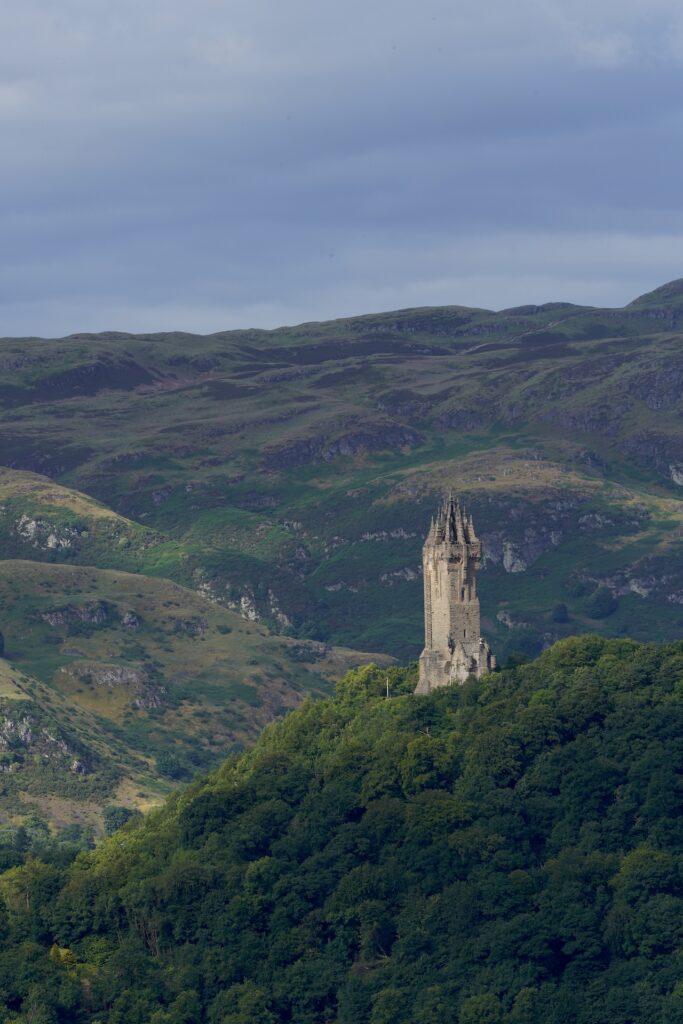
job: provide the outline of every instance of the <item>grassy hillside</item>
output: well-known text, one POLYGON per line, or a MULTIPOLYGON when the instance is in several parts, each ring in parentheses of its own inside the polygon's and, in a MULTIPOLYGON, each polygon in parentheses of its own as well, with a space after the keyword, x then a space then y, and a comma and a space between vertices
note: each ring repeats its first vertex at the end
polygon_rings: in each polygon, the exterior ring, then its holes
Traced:
POLYGON ((5 846, 7 870, 0 877, 5 926, 0 948, 0 983, 9 1019, 138 1024, 243 1024, 325 1024, 673 1024, 683 1018, 681 773, 683 769, 683 647, 589 638, 564 640, 530 665, 423 697, 412 697, 413 672, 389 669, 392 699, 384 697, 386 670, 357 668, 339 684, 335 698, 307 703, 264 733, 253 749, 175 796, 138 826, 132 823, 68 867, 61 848, 21 854, 5 846))
POLYGON ((151 806, 176 783, 239 749, 275 716, 297 705, 305 695, 328 693, 331 681, 364 657, 351 651, 271 636, 264 627, 246 620, 169 581, 118 571, 16 560, 0 562, 0 589, 6 661, 0 665, 0 744, 5 772, 0 798, 0 813, 11 816, 38 812, 58 826, 75 821, 101 826, 102 803, 134 808, 151 806), (45 739, 52 729, 55 742, 45 739))
POLYGON ((0 519, 0 555, 93 565, 167 578, 289 635, 412 657, 418 653, 421 639, 419 551, 426 524, 439 493, 450 484, 465 492, 490 553, 482 585, 491 637, 502 658, 519 647, 533 652, 564 633, 555 607, 566 604, 572 632, 597 629, 609 634, 664 639, 678 635, 683 623, 683 567, 680 556, 680 489, 683 484, 681 318, 683 282, 673 282, 621 309, 585 308, 559 303, 494 312, 460 307, 413 309, 271 331, 237 331, 211 335, 76 335, 62 340, 6 339, 0 343, 0 459, 9 469, 0 480, 4 509, 0 519), (592 594, 604 590, 614 599, 592 601, 592 594))
POLYGON ((10 757, 0 819, 43 813, 54 823, 101 823, 102 793, 117 806, 147 807, 179 780, 253 739, 263 725, 310 694, 320 695, 343 670, 373 650, 408 661, 419 653, 422 640, 421 543, 434 505, 447 487, 457 489, 472 510, 486 550, 480 584, 485 630, 501 662, 521 651, 531 656, 561 637, 583 632, 666 641, 683 632, 683 473, 681 321, 683 282, 673 282, 620 310, 584 308, 558 303, 495 312, 458 306, 400 311, 270 331, 235 331, 203 337, 180 334, 110 334, 0 340, 0 616, 11 669, 31 679, 35 736, 54 713, 67 749, 86 770, 72 771, 65 753, 49 790, 41 743, 10 757))

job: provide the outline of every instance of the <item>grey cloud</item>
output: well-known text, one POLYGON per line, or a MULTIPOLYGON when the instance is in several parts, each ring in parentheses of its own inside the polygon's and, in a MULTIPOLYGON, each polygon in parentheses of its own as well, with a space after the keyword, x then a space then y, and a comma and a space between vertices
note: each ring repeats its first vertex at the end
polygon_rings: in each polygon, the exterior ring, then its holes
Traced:
POLYGON ((669 0, 574 0, 478 1, 376 2, 292 0, 288 3, 152 0, 145 3, 66 0, 57 8, 41 0, 0 12, 0 238, 0 334, 51 334, 106 328, 214 330, 441 302, 494 306, 563 298, 600 304, 617 303, 680 274, 683 219, 680 209, 683 17, 669 0))

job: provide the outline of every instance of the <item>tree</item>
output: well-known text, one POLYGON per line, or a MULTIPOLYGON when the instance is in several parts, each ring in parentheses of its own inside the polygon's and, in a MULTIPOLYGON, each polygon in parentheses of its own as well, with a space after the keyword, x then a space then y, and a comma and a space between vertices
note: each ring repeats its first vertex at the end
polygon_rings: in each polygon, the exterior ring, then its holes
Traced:
POLYGON ((186 770, 176 755, 169 752, 161 752, 156 759, 156 764, 157 770, 160 774, 172 779, 177 780, 181 778, 186 774, 186 770))
POLYGON ((395 1024, 405 1018, 406 1008, 406 994, 396 988, 386 988, 377 993, 372 999, 372 1010, 370 1018, 370 1024, 395 1024))
POLYGON ((561 602, 554 606, 551 615, 552 621, 559 624, 563 624, 569 622, 569 616, 567 606, 565 603, 561 602))
POLYGON ((247 981, 234 985, 217 995, 212 1003, 209 1012, 209 1018, 210 1024, 271 1024, 276 1024, 276 1017, 270 1012, 266 995, 252 981, 247 981))
POLYGON ((503 1010, 499 998, 493 994, 488 993, 469 997, 464 1000, 460 1008, 458 1019, 458 1024, 502 1024, 504 1017, 503 1010))
MULTIPOLYGON (((267 1024, 286 1019, 302 1024, 494 1024, 683 1023, 679 952, 683 945, 683 824, 679 781, 683 776, 683 642, 663 646, 590 636, 563 640, 531 663, 417 699, 393 684, 389 701, 383 670, 355 671, 336 697, 307 702, 265 732, 251 750, 179 792, 142 823, 70 862, 52 856, 40 821, 27 819, 28 853, 11 846, 17 828, 2 826, 5 850, 25 862, 0 874, 0 895, 8 908, 0 918, 0 989, 16 1023, 92 1020, 123 1024, 267 1024)), ((127 812, 109 804, 106 819, 113 828, 127 812)))
POLYGON ((597 619, 606 618, 615 612, 618 606, 618 601, 606 587, 601 587, 592 595, 587 599, 584 605, 585 612, 592 618, 597 619))
POLYGON ((140 817, 139 812, 123 806, 113 805, 109 805, 103 809, 103 818, 106 835, 111 835, 129 821, 133 817, 140 817))

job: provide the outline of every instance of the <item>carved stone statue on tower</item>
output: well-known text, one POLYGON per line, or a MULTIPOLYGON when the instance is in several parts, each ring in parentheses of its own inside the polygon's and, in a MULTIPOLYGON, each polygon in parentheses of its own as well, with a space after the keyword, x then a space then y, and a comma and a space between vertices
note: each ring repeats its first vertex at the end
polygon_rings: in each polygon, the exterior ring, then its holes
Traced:
POLYGON ((478 677, 496 668, 496 661, 487 642, 481 637, 480 608, 476 587, 476 574, 481 562, 481 544, 476 536, 471 515, 466 514, 452 495, 443 503, 431 525, 423 550, 423 563, 425 626, 425 647, 419 660, 419 682, 415 693, 426 694, 438 687, 463 682, 470 676, 478 677))

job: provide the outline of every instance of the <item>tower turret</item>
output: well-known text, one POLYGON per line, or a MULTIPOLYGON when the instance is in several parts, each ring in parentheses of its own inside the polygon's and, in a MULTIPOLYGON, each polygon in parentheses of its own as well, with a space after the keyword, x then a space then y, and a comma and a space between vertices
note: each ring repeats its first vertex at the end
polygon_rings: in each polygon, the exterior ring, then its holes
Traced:
POLYGON ((420 676, 416 693, 428 693, 436 687, 463 682, 471 675, 479 676, 494 669, 496 662, 487 642, 481 637, 480 609, 476 586, 476 574, 482 558, 481 544, 475 532, 472 516, 465 513, 453 495, 444 501, 431 525, 423 549, 423 567, 425 622, 425 647, 420 659, 420 676))

